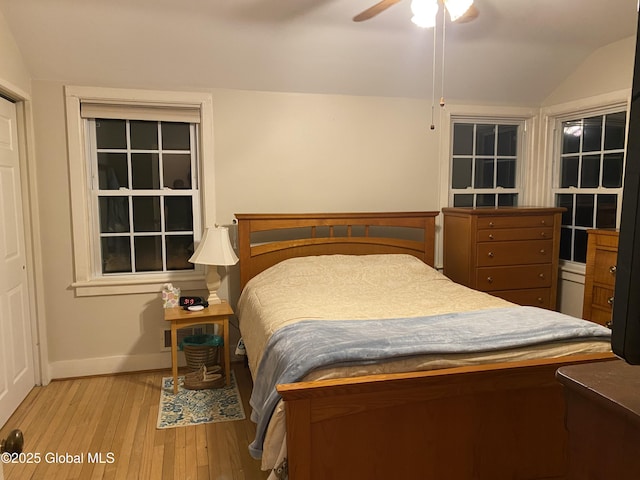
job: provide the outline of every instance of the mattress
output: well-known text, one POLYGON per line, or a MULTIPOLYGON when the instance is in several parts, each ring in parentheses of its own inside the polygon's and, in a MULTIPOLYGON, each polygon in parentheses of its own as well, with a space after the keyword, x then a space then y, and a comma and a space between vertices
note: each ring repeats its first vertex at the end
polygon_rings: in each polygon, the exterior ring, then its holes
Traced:
MULTIPOLYGON (((249 367, 254 378, 260 374, 259 365, 272 334, 285 326, 305 320, 374 320, 419 317, 459 312, 468 312, 516 306, 504 300, 457 284, 411 255, 328 255, 288 259, 270 268, 249 281, 240 297, 237 309, 241 333, 247 352, 249 367)), ((334 366, 314 370, 305 377, 305 381, 383 373, 391 373, 487 363, 563 356, 573 354, 611 351, 609 342, 601 339, 596 341, 587 340, 556 342, 550 345, 537 345, 471 354, 423 355, 386 360, 377 364, 334 366)), ((262 449, 262 469, 272 469, 285 455, 284 438, 285 434, 283 405, 281 401, 271 418, 262 449)))

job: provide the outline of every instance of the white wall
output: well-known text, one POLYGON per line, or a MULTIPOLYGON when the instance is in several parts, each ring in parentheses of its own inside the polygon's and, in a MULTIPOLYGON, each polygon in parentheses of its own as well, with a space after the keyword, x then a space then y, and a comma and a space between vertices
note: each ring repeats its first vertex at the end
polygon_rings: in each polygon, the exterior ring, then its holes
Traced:
POLYGON ((0 84, 6 88, 13 88, 28 93, 31 91, 31 81, 29 73, 25 65, 21 54, 12 34, 9 29, 4 16, 0 10, 0 84))
MULTIPOLYGON (((415 99, 276 93, 213 89, 217 222, 230 223, 235 213, 302 211, 424 210, 439 209, 439 151, 441 127, 430 131, 430 104, 415 99)), ((160 339, 164 324, 160 295, 139 294, 76 298, 72 289, 73 270, 63 84, 49 81, 34 81, 33 88, 42 236, 45 253, 43 262, 49 353, 52 377, 57 377, 170 366, 169 353, 160 352, 160 339)), ((564 102, 576 95, 594 95, 602 91, 630 87, 629 73, 633 59, 628 40, 593 55, 549 97, 546 103, 564 102), (589 86, 581 85, 594 75, 598 80, 589 86)), ((573 304, 581 303, 581 292, 563 287, 561 305, 564 311, 574 310, 573 304)), ((237 284, 237 272, 232 268, 231 283, 237 284)))
MULTIPOLYGON (((212 90, 214 106, 214 148, 218 223, 230 223, 235 212, 405 210, 438 209, 438 133, 429 130, 428 106, 417 100, 403 99, 212 90)), ((73 267, 63 85, 55 82, 35 81, 33 89, 37 139, 42 241, 46 248, 44 267, 49 354, 53 377, 170 366, 169 354, 159 351, 164 322, 159 294, 137 294, 101 297, 76 297, 72 288, 73 267)), ((230 280, 237 285, 237 269, 232 269, 230 280)))

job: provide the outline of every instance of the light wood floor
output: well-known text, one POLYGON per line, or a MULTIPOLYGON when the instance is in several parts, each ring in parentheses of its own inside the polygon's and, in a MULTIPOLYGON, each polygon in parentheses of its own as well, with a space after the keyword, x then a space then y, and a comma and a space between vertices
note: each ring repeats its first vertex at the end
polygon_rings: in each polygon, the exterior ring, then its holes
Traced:
POLYGON ((40 464, 4 465, 4 480, 52 479, 176 479, 255 480, 268 478, 267 472, 260 471, 260 463, 249 456, 247 446, 254 438, 255 426, 248 418, 251 412, 248 402, 252 386, 248 369, 241 364, 233 365, 244 406, 246 420, 167 429, 156 429, 162 376, 171 376, 170 370, 54 381, 44 387, 35 387, 0 431, 0 438, 5 438, 11 429, 20 428, 25 436, 25 453, 40 453, 40 464), (55 454, 84 455, 81 463, 60 463, 63 458, 55 458, 55 454), (88 462, 88 453, 102 455, 103 464, 88 462))

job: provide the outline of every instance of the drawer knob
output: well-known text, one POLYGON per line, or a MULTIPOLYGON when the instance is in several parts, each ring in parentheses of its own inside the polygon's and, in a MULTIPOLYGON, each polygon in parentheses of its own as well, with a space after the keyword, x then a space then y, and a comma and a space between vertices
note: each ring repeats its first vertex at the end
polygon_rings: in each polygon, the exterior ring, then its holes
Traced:
POLYGON ((540 253, 544 255, 545 253, 545 249, 541 249, 540 252, 540 253))
POLYGON ((541 237, 546 237, 546 232, 541 232, 541 237))
POLYGON ((489 223, 489 227, 494 227, 494 222, 490 221, 489 223))
POLYGON ((487 281, 488 283, 492 283, 493 281, 493 279, 490 275, 488 278, 487 276, 487 281))
POLYGON ((494 238, 494 235, 493 234, 489 234, 488 238, 491 240, 495 239, 494 238))
POLYGON ((545 220, 541 220, 541 224, 544 225, 546 225, 546 221, 545 220))
POLYGON ((614 266, 610 266, 609 271, 612 275, 615 275, 617 270, 617 269, 616 265, 612 265, 614 266))
POLYGON ((493 258, 494 257, 494 253, 492 252, 488 252, 488 256, 489 258, 493 258))
POLYGON ((544 279, 545 277, 544 273, 540 273, 539 276, 539 278, 544 279))
POLYGON ((612 296, 607 299, 607 303, 612 306, 614 303, 614 297, 612 296))
POLYGON ((538 303, 542 304, 543 303, 543 299, 542 297, 538 297, 537 299, 538 303))

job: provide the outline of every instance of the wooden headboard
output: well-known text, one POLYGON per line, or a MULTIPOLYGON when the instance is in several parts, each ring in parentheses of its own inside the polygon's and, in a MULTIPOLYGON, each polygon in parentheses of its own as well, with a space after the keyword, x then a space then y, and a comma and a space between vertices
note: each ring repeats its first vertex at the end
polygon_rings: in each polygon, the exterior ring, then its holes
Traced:
POLYGON ((435 211, 421 212, 286 214, 237 214, 241 289, 254 276, 271 266, 288 258, 316 255, 337 254, 351 254, 355 255, 401 253, 413 255, 433 267, 434 263, 435 219, 439 212, 435 211))

